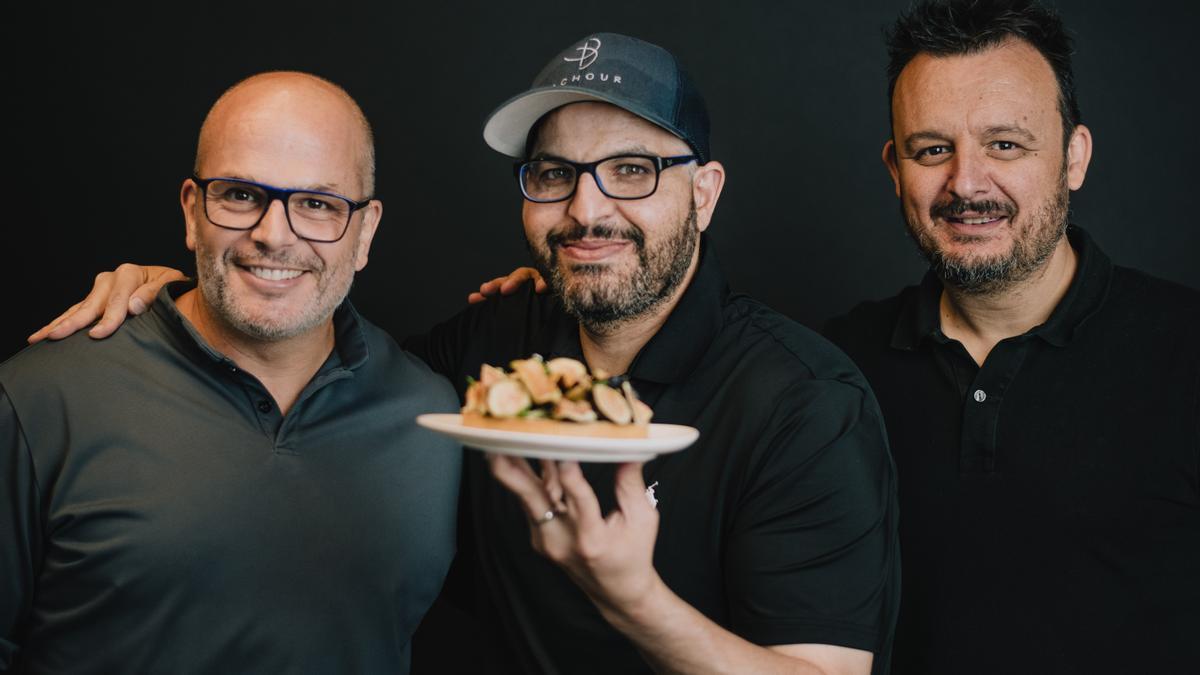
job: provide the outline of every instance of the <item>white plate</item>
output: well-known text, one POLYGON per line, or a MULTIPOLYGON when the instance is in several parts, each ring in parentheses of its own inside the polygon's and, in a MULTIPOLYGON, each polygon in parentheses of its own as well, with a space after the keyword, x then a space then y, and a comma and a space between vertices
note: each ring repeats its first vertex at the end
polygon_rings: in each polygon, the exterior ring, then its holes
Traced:
POLYGON ((449 436, 466 446, 490 452, 534 458, 594 462, 621 462, 649 460, 658 455, 683 450, 692 444, 699 436, 698 430, 688 426, 669 424, 650 424, 647 438, 615 438, 581 437, 507 431, 463 426, 460 414, 423 414, 416 417, 419 425, 449 436))

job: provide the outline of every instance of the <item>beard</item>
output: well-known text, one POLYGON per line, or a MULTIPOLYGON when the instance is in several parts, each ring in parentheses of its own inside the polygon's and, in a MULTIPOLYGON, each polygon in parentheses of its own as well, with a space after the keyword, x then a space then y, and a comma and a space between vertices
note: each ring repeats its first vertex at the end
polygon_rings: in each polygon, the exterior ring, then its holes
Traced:
MULTIPOLYGON (((931 230, 936 224, 929 227, 915 222, 905 214, 907 231, 934 271, 946 285, 969 295, 991 295, 999 293, 1027 279, 1041 267, 1053 252, 1066 231, 1069 193, 1064 166, 1057 192, 1019 223, 1014 218, 1019 212, 1014 203, 989 200, 972 201, 955 198, 935 204, 930 209, 930 222, 937 223, 939 218, 954 217, 968 211, 1006 216, 1012 231, 1012 242, 1008 251, 993 255, 953 254, 941 248, 931 230)), ((968 244, 988 241, 986 236, 950 234, 955 244, 968 244)))
POLYGON ((203 300, 217 317, 235 331, 258 341, 275 342, 305 334, 326 322, 348 294, 354 275, 345 271, 354 269, 356 251, 352 252, 350 262, 333 274, 328 274, 329 266, 317 256, 306 258, 296 255, 258 250, 251 256, 242 255, 228 248, 219 256, 204 245, 202 237, 196 241, 196 257, 198 284, 203 300), (229 276, 236 263, 245 266, 272 265, 308 270, 318 281, 315 295, 304 298, 304 305, 290 312, 287 308, 260 308, 231 289, 229 276))
POLYGON ((538 269, 562 302, 565 310, 592 333, 608 334, 620 326, 657 308, 677 290, 689 268, 697 245, 696 210, 693 201, 685 218, 658 244, 647 246, 644 231, 636 225, 621 229, 605 225, 586 226, 579 224, 547 233, 542 247, 526 241, 538 269), (631 269, 616 269, 612 264, 559 264, 558 247, 586 238, 630 241, 636 251, 636 266, 631 269))

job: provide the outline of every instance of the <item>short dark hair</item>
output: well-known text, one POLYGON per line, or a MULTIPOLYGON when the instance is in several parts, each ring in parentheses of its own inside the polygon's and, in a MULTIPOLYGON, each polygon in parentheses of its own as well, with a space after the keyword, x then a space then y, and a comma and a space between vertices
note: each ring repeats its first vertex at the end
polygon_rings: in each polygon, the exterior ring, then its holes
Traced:
POLYGON ((886 36, 889 59, 887 71, 888 81, 889 121, 891 118, 891 103, 898 77, 906 65, 921 52, 936 56, 970 55, 995 47, 1012 38, 1022 40, 1037 50, 1049 63, 1058 84, 1058 107, 1063 122, 1064 147, 1081 119, 1071 61, 1073 50, 1072 40, 1058 14, 1032 0, 919 0, 899 17, 886 36))

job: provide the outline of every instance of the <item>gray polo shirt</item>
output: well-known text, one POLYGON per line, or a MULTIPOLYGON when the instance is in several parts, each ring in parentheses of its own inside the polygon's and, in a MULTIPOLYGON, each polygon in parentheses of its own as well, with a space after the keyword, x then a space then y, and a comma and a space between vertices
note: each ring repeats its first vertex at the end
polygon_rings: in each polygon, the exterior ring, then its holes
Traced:
POLYGON ((415 425, 415 415, 458 408, 452 387, 345 303, 335 312, 336 348, 284 418, 261 382, 207 345, 178 311, 173 300, 189 287, 177 283, 163 290, 153 308, 104 341, 81 334, 60 342, 35 345, 0 366, 0 670, 85 673, 408 672, 410 635, 439 590, 452 556, 461 449, 415 425))

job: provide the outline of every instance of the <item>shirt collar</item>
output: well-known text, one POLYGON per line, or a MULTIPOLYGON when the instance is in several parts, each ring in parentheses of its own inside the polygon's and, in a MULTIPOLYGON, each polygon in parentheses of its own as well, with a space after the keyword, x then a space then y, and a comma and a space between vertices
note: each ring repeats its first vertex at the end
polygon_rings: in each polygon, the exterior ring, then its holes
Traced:
MULTIPOLYGON (((1078 329, 1098 310, 1107 294, 1111 280, 1113 267, 1112 262, 1082 227, 1072 225, 1067 228, 1068 241, 1079 257, 1075 274, 1066 293, 1046 322, 1030 330, 1026 335, 1037 336, 1049 343, 1061 347, 1069 343, 1078 329)), ((942 343, 948 340, 940 330, 940 299, 943 287, 941 280, 930 270, 926 274, 916 292, 905 296, 892 336, 891 347, 904 350, 916 350, 926 338, 942 343)))
MULTIPOLYGON (((723 307, 729 294, 728 285, 706 235, 701 235, 700 254, 695 274, 674 308, 663 325, 635 357, 629 369, 629 375, 632 379, 667 384, 682 381, 692 373, 723 325, 723 307)), ((578 323, 563 313, 569 326, 543 326, 541 333, 550 337, 541 342, 549 345, 550 353, 556 355, 568 355, 583 360, 578 323)))
POLYGON ((699 260, 696 271, 687 288, 663 325, 637 355, 630 367, 630 377, 666 384, 682 381, 692 374, 724 323, 723 307, 729 295, 729 288, 707 236, 702 234, 699 260))
MULTIPOLYGON (((175 300, 186 292, 197 287, 194 280, 171 282, 158 291, 157 302, 152 305, 152 310, 171 327, 175 335, 193 344, 210 359, 220 363, 232 362, 227 356, 214 349, 198 332, 177 307, 175 300)), ((330 360, 340 361, 341 367, 354 371, 367 361, 369 352, 363 328, 363 321, 347 297, 335 311, 333 318, 335 334, 335 351, 330 360)))

